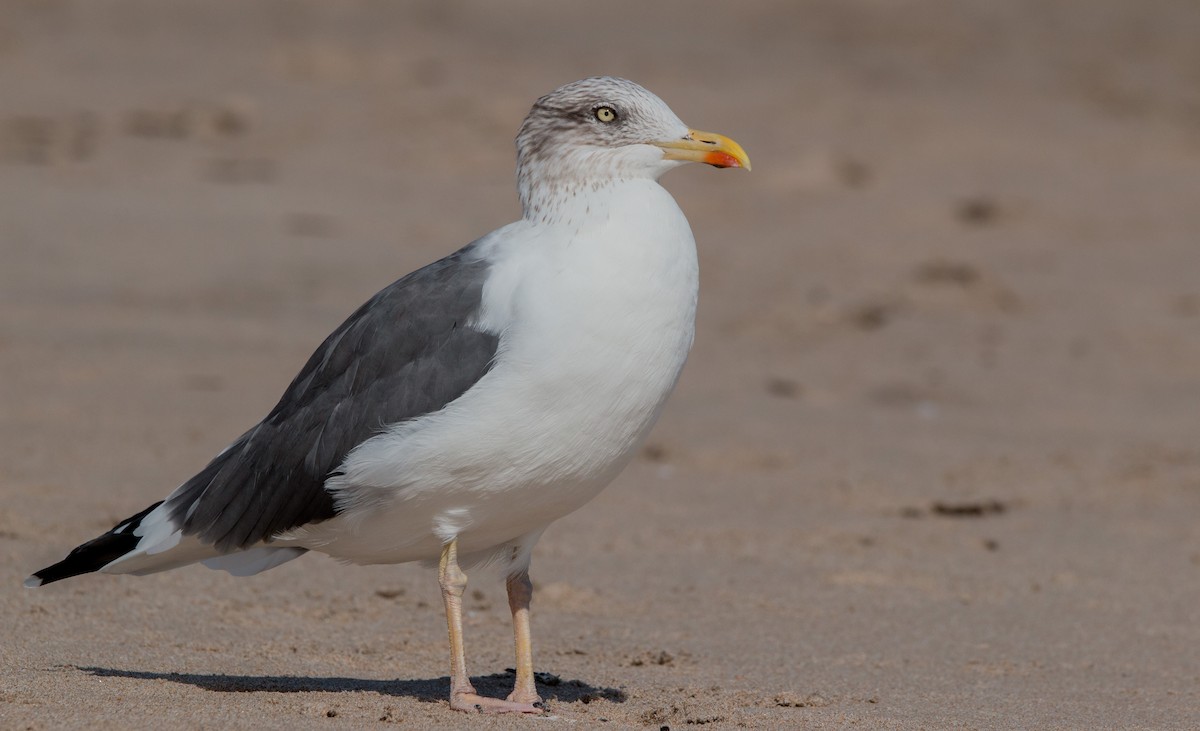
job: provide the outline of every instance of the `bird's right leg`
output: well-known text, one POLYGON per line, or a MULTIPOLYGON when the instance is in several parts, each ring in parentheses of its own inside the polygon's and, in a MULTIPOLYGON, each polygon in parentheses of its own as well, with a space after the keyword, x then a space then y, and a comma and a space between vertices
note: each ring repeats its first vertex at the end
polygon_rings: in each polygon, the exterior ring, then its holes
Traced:
POLYGON ((522 713, 539 714, 543 711, 535 705, 479 696, 470 681, 465 666, 465 656, 462 627, 462 597, 468 579, 458 566, 456 539, 443 546, 439 566, 439 579, 447 620, 451 658, 451 687, 450 704, 452 708, 465 712, 510 713, 522 713))
POLYGON ((508 577, 506 585, 514 629, 516 661, 514 691, 507 697, 511 701, 517 701, 541 706, 542 700, 537 693, 533 671, 531 638, 529 618, 530 602, 532 595, 532 585, 527 570, 508 577))

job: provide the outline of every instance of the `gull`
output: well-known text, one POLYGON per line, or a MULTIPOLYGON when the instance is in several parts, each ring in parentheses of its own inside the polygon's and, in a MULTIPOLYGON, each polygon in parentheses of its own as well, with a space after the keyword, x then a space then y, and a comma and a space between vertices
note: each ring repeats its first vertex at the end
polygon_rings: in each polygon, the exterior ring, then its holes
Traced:
POLYGON ((628 464, 652 427, 680 374, 693 340, 699 271, 693 234, 677 203, 657 181, 666 171, 689 162, 750 169, 749 158, 736 141, 689 128, 655 95, 630 80, 594 77, 567 84, 537 100, 516 135, 517 184, 523 217, 392 283, 360 307, 317 348, 268 415, 167 496, 25 580, 32 587, 92 572, 142 575, 198 563, 239 576, 254 575, 314 550, 356 565, 436 561, 450 644, 450 707, 462 711, 542 713, 534 679, 529 616, 532 586, 528 571, 533 547, 549 524, 586 504, 628 464), (491 564, 503 569, 515 637, 515 687, 506 700, 478 695, 466 671, 460 604, 470 567, 491 564))

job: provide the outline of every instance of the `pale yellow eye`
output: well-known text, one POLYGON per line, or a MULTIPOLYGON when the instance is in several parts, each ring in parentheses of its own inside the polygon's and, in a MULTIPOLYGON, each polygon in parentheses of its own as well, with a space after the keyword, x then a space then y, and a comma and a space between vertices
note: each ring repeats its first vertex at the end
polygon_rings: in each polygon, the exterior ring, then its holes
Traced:
POLYGON ((598 121, 605 123, 610 123, 615 121, 617 117, 615 110, 610 107, 603 106, 595 109, 595 116, 598 121))

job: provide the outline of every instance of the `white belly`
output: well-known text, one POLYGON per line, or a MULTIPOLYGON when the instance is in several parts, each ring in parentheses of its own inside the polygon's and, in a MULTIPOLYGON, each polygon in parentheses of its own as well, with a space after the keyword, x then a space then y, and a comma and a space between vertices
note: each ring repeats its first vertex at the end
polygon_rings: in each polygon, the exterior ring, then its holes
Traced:
POLYGON ((355 450, 328 486, 345 513, 296 535, 299 543, 347 560, 364 563, 390 563, 436 558, 442 544, 457 537, 461 554, 485 552, 531 534, 589 501, 626 465, 654 423, 681 370, 693 339, 698 270, 691 231, 674 201, 658 184, 642 181, 613 187, 603 219, 583 210, 573 229, 535 227, 522 222, 501 230, 489 244, 497 261, 486 289, 480 325, 502 335, 496 365, 477 385, 443 410, 392 427, 355 450))

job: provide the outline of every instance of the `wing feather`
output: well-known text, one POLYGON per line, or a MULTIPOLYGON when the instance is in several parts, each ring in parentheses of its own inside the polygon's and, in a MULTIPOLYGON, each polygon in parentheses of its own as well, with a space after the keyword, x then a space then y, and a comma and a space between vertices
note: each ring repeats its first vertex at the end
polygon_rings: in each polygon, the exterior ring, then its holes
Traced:
POLYGON ((173 519, 187 535, 194 535, 224 551, 244 548, 305 524, 326 520, 336 515, 334 501, 323 485, 353 448, 391 424, 437 411, 467 392, 490 368, 499 344, 499 336, 472 327, 490 265, 473 244, 391 284, 357 310, 320 345, 268 415, 166 500, 173 519))

